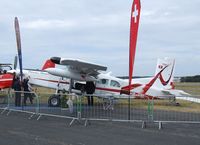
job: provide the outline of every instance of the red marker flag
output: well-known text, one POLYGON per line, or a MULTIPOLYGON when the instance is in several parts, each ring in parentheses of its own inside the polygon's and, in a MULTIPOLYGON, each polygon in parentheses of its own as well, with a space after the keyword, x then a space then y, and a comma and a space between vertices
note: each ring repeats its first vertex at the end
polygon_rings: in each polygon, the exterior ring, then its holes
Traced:
POLYGON ((131 90, 131 86, 133 71, 134 62, 135 58, 136 48, 137 39, 139 23, 140 17, 140 13, 141 7, 140 0, 134 0, 132 6, 131 14, 130 29, 130 36, 129 53, 129 91, 131 90))

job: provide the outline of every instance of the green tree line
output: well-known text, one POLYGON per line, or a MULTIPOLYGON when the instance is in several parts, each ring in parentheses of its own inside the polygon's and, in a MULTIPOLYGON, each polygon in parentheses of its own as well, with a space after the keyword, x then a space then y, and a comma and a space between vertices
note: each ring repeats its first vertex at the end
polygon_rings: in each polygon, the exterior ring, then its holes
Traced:
POLYGON ((197 76, 191 76, 181 77, 181 82, 200 82, 200 75, 195 75, 197 76))

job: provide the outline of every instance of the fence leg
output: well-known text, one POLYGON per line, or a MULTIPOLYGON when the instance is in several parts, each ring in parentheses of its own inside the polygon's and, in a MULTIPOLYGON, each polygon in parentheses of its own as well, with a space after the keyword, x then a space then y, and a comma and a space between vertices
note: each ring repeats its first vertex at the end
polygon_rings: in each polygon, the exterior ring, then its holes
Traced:
POLYGON ((69 125, 70 127, 76 119, 77 118, 73 118, 69 125))
POLYGON ((34 112, 28 119, 31 119, 35 114, 34 112))
POLYGON ((6 115, 8 116, 11 112, 11 111, 10 109, 6 115))
POLYGON ((1 113, 2 114, 7 110, 8 110, 7 106, 6 109, 5 107, 1 113))
POLYGON ((144 120, 142 123, 142 128, 146 128, 146 122, 144 120))
POLYGON ((37 121, 42 117, 41 113, 37 119, 37 121))
POLYGON ((162 123, 160 120, 159 125, 159 130, 161 130, 163 128, 162 123))
POLYGON ((84 126, 86 127, 88 123, 90 126, 90 121, 87 119, 86 118, 84 126))

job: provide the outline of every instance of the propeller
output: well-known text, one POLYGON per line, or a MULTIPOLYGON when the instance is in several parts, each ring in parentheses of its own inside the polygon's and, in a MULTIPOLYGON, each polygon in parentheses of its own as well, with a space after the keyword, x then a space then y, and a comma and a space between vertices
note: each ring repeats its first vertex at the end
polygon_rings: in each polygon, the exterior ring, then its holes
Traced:
POLYGON ((19 61, 20 73, 20 79, 22 82, 23 77, 22 66, 22 57, 21 44, 20 31, 18 19, 16 16, 14 21, 15 27, 16 39, 17 45, 18 57, 19 61))
POLYGON ((17 54, 14 58, 14 60, 13 69, 16 70, 17 66, 17 58, 18 60, 17 54))

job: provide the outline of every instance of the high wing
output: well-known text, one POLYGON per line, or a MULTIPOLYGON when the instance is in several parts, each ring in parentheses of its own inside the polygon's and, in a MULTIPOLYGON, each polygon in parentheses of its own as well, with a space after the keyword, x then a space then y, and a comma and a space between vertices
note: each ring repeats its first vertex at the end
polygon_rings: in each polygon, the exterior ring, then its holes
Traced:
POLYGON ((65 65, 69 66, 69 68, 77 71, 82 74, 84 74, 93 75, 91 76, 99 74, 98 70, 99 71, 106 71, 107 69, 107 67, 100 65, 88 62, 82 60, 74 59, 68 59, 64 58, 62 59, 61 60, 61 65, 65 65))
POLYGON ((102 65, 97 64, 85 61, 77 59, 65 58, 56 57, 52 57, 51 60, 53 62, 56 64, 63 65, 67 66, 67 70, 61 70, 54 68, 56 69, 47 69, 46 71, 50 73, 51 74, 59 76, 72 78, 77 79, 82 78, 87 80, 86 77, 96 77, 100 72, 98 71, 106 71, 107 69, 107 67, 102 65))
POLYGON ((6 66, 11 65, 13 64, 7 63, 0 63, 0 66, 6 66))

